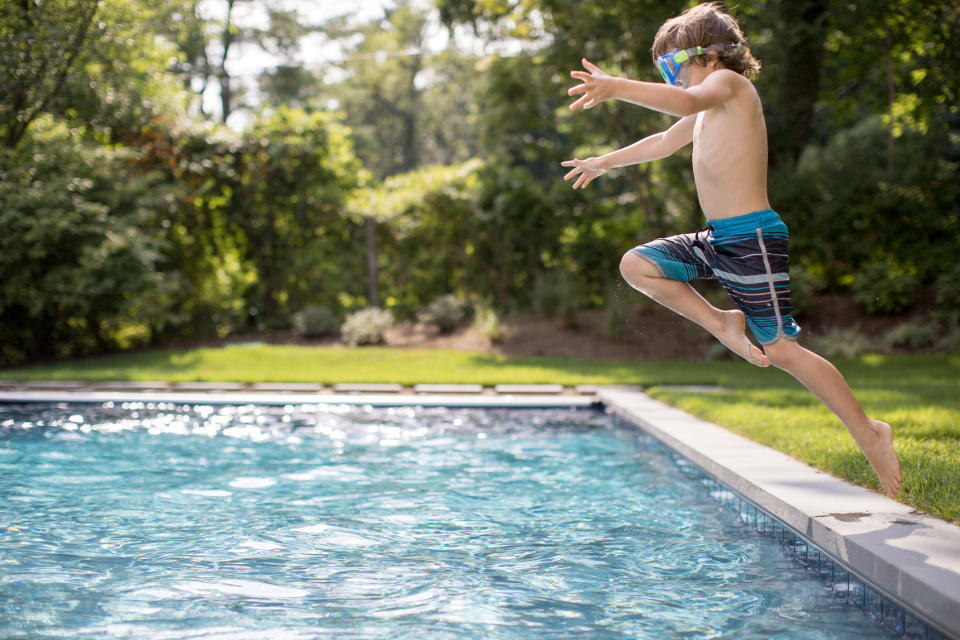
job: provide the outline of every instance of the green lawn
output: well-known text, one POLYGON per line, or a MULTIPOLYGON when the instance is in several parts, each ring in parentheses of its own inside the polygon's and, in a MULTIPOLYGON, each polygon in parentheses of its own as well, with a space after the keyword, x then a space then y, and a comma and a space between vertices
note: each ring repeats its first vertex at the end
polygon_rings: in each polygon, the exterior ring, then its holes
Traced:
MULTIPOLYGON (((556 357, 510 358, 455 351, 265 345, 256 343, 219 348, 149 351, 0 371, 0 380, 131 380, 280 382, 317 382, 472 383, 640 384, 649 387, 650 395, 853 482, 878 490, 874 474, 840 422, 792 378, 776 370, 759 369, 742 362, 606 361, 556 357), (678 384, 710 384, 725 387, 722 393, 692 394, 663 387, 678 384)), ((836 362, 870 415, 893 424, 896 444, 906 478, 900 499, 929 514, 960 523, 960 355, 928 355, 872 356, 836 362)))
POLYGON ((0 370, 0 379, 24 380, 143 381, 163 380, 170 381, 313 382, 332 384, 340 382, 388 382, 409 385, 419 383, 476 383, 489 385, 501 383, 616 384, 645 384, 713 383, 719 375, 732 378, 746 366, 732 361, 704 366, 681 362, 613 362, 561 357, 536 357, 510 358, 458 351, 384 348, 312 347, 251 343, 219 348, 202 348, 190 350, 158 350, 108 356, 26 368, 0 370))
MULTIPOLYGON (((925 512, 960 524, 960 356, 866 356, 855 361, 836 362, 870 416, 889 422, 894 428, 895 447, 900 458, 904 479, 900 500, 925 512)), ((842 424, 812 395, 791 379, 780 376, 763 379, 761 370, 754 370, 724 384, 730 391, 714 394, 690 394, 662 388, 653 388, 647 391, 653 397, 786 453, 811 465, 857 484, 879 490, 880 483, 842 424)))

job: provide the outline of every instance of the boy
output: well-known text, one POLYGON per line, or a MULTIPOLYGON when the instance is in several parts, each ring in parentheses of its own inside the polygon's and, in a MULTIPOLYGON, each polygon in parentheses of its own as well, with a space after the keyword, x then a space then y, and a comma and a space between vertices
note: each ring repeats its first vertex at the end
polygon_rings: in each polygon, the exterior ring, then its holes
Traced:
POLYGON ((667 157, 688 143, 693 143, 693 169, 698 198, 709 225, 702 231, 654 240, 626 252, 619 267, 629 285, 709 331, 724 345, 754 365, 779 367, 798 379, 841 419, 875 470, 888 497, 896 498, 902 478, 899 463, 892 445, 892 427, 866 415, 841 374, 826 360, 796 343, 800 330, 791 315, 787 252, 789 241, 787 227, 769 205, 767 193, 767 136, 761 102, 752 82, 744 76, 759 71, 759 62, 753 58, 735 19, 721 11, 715 2, 700 4, 663 24, 656 36, 651 52, 666 84, 643 82, 609 76, 584 58, 584 70, 570 73, 582 83, 569 89, 568 95, 583 94, 569 108, 590 108, 608 99, 618 99, 681 118, 667 130, 603 156, 565 161, 561 165, 574 168, 563 179, 576 179, 572 188, 582 188, 610 169, 667 157), (712 306, 687 283, 694 278, 716 278, 730 295, 739 310, 720 310, 712 306), (746 338, 745 327, 748 322, 763 351, 746 338))

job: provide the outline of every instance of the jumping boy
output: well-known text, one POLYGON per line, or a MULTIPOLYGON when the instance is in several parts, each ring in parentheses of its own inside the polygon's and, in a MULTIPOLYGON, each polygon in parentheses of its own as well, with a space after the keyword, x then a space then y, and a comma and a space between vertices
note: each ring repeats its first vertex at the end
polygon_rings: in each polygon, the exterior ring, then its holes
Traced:
POLYGON ((681 118, 667 130, 605 155, 561 163, 573 168, 563 179, 576 179, 572 188, 583 188, 610 169, 665 158, 691 142, 695 185, 708 226, 702 231, 657 239, 626 252, 619 267, 629 285, 709 331, 725 346, 754 365, 765 367, 771 364, 792 374, 841 419, 870 463, 889 498, 897 497, 902 476, 889 424, 868 418, 841 374, 831 363, 795 342, 801 330, 792 317, 787 255, 789 242, 787 227, 769 205, 767 191, 767 142, 765 122, 758 93, 746 74, 755 74, 761 66, 748 49, 736 20, 711 2, 698 5, 661 25, 651 51, 666 84, 644 82, 609 76, 587 60, 581 61, 586 71, 572 70, 571 76, 582 82, 568 90, 569 95, 583 94, 569 107, 588 109, 613 98, 681 118), (740 310, 721 310, 712 306, 687 283, 696 278, 716 278, 740 310), (744 333, 747 323, 763 349, 754 345, 744 333))

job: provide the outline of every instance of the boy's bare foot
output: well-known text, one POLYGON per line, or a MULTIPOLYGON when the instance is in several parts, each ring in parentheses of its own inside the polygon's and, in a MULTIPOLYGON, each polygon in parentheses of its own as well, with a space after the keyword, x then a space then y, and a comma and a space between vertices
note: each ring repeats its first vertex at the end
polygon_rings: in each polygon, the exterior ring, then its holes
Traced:
POLYGON ((861 445, 862 450, 876 473, 887 496, 896 499, 902 480, 902 476, 899 461, 892 444, 892 429, 888 423, 870 419, 872 427, 865 435, 865 440, 861 445))
POLYGON ((747 338, 745 318, 742 312, 738 310, 721 311, 721 329, 713 335, 726 347, 752 364, 761 367, 767 367, 771 364, 764 353, 747 338))

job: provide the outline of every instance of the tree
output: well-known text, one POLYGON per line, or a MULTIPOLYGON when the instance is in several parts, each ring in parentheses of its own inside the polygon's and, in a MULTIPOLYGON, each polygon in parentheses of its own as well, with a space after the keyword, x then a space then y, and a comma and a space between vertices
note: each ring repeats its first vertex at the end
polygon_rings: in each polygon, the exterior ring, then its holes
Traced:
POLYGON ((354 154, 348 130, 336 115, 319 111, 310 113, 282 106, 262 113, 246 134, 246 140, 235 155, 235 176, 229 191, 230 223, 242 237, 243 254, 255 268, 256 280, 248 294, 248 302, 255 315, 254 326, 275 328, 285 326, 291 313, 319 300, 337 307, 339 292, 362 291, 362 255, 352 248, 361 244, 362 233, 344 222, 343 215, 346 199, 357 184, 361 168, 354 154))
POLYGON ((153 226, 160 186, 156 174, 140 172, 135 163, 136 152, 91 146, 72 134, 66 125, 42 115, 14 153, 4 152, 4 164, 10 169, 0 172, 0 229, 0 314, 0 363, 11 364, 30 358, 81 355, 148 339, 142 332, 146 319, 162 310, 162 300, 169 290, 157 268, 165 243, 154 234, 142 232, 153 226))
POLYGON ((0 5, 0 78, 5 96, 0 102, 0 127, 5 147, 12 149, 18 145, 29 127, 39 115, 45 112, 64 87, 81 54, 90 47, 91 26, 99 8, 100 0, 84 0, 73 3, 65 1, 1 0, 0 5))
MULTIPOLYGON (((383 20, 375 20, 358 28, 356 33, 361 39, 353 46, 348 46, 342 67, 347 75, 346 79, 326 88, 323 98, 335 100, 339 109, 344 112, 353 132, 358 155, 376 179, 413 170, 419 166, 424 143, 421 124, 423 107, 423 74, 425 67, 425 32, 427 21, 425 12, 414 9, 408 2, 401 2, 396 8, 387 12, 383 20)), ((338 35, 346 36, 351 34, 347 31, 338 35)))

